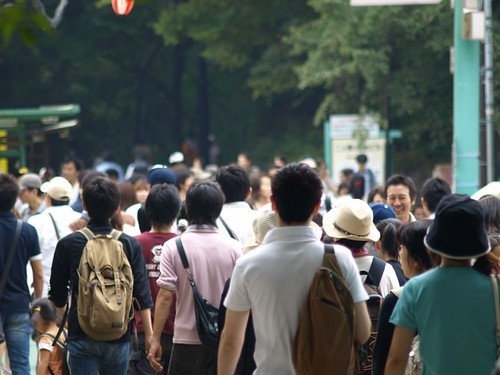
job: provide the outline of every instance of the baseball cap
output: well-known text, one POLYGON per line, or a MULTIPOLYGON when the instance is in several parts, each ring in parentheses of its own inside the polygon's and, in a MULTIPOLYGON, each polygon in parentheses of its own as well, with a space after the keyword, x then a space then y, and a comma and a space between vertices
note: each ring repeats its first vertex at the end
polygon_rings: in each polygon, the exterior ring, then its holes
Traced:
POLYGON ((31 188, 40 189, 42 182, 41 178, 36 174, 32 173, 27 173, 22 176, 19 180, 19 184, 20 190, 23 190, 27 188, 31 188))
POLYGON ((52 179, 48 182, 46 182, 41 186, 40 190, 49 195, 53 199, 61 201, 69 201, 69 200, 73 193, 73 188, 71 184, 63 177, 57 176, 52 179))

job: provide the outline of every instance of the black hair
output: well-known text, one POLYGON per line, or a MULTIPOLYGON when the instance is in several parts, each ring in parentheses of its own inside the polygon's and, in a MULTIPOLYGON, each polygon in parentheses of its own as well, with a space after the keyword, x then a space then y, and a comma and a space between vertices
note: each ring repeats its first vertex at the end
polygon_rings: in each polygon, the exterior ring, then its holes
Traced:
POLYGON ((186 194, 186 208, 189 224, 194 225, 216 225, 216 220, 220 215, 224 202, 224 194, 218 184, 210 181, 194 183, 189 189, 186 194))
POLYGON ((80 189, 85 189, 85 188, 94 178, 98 177, 102 177, 107 178, 107 176, 105 173, 96 171, 97 170, 84 170, 80 175, 80 189))
POLYGON ((0 212, 7 212, 11 211, 14 207, 19 193, 19 186, 14 176, 7 174, 0 174, 0 212))
POLYGON ((421 220, 419 221, 411 222, 400 227, 397 234, 398 240, 401 245, 405 246, 409 257, 417 263, 418 273, 422 273, 430 269, 436 265, 432 259, 424 243, 424 238, 428 229, 432 223, 432 220, 421 220))
POLYGON ((118 180, 119 178, 119 173, 117 169, 113 168, 108 168, 110 169, 106 169, 105 174, 111 179, 118 180))
POLYGON ((51 197, 48 198, 50 198, 51 206, 55 206, 53 207, 60 206, 64 206, 69 204, 69 200, 57 200, 51 197))
POLYGON ((323 187, 322 181, 316 171, 307 165, 302 163, 293 163, 285 166, 277 171, 272 180, 271 187, 277 211, 281 219, 286 223, 297 223, 306 222, 312 214, 322 195, 323 187))
POLYGON ((489 233, 496 233, 500 232, 500 199, 495 196, 490 195, 483 198, 479 200, 479 204, 481 205, 485 222, 486 228, 489 233))
POLYGON ((339 184, 337 188, 337 194, 339 195, 342 189, 346 189, 349 193, 349 185, 346 183, 343 182, 339 184))
POLYGON ((392 176, 386 181, 385 188, 385 197, 387 197, 387 191, 389 186, 401 185, 406 186, 409 190, 410 197, 412 201, 416 199, 416 187, 414 182, 412 178, 410 177, 405 176, 403 175, 397 174, 392 176))
POLYGON ((346 247, 352 251, 352 252, 357 253, 362 251, 365 245, 368 241, 359 241, 350 239, 342 238, 343 239, 339 239, 334 243, 339 244, 340 244, 346 247))
POLYGON ((84 168, 84 164, 82 160, 74 156, 67 156, 65 157, 64 157, 61 163, 61 165, 67 164, 69 163, 73 163, 77 171, 82 171, 84 168))
POLYGON ((235 165, 220 168, 216 176, 216 181, 220 186, 224 194, 226 203, 245 201, 247 197, 250 187, 250 182, 248 174, 241 168, 235 165))
POLYGON ((366 155, 365 154, 361 154, 356 156, 356 162, 360 164, 366 164, 368 161, 368 159, 366 155))
POLYGON ((83 188, 82 198, 89 215, 90 219, 106 220, 110 219, 118 208, 120 203, 120 196, 116 184, 107 178, 103 177, 95 177, 83 188))
POLYGON ((52 301, 47 298, 39 298, 33 302, 31 306, 30 314, 33 318, 33 314, 37 313, 44 319, 48 321, 55 322, 57 323, 58 319, 57 310, 55 306, 52 301))
POLYGON ((430 212, 435 212, 438 204, 444 196, 451 194, 451 189, 448 183, 444 179, 437 177, 426 180, 423 185, 421 192, 421 197, 426 201, 427 207, 430 212))
POLYGON ((192 171, 188 168, 180 168, 173 170, 173 171, 176 177, 176 185, 179 190, 182 188, 186 181, 189 177, 194 175, 192 171))
POLYGON ((388 218, 380 221, 375 225, 380 233, 380 241, 381 247, 383 252, 387 254, 391 260, 399 260, 399 242, 397 236, 398 229, 404 224, 397 219, 392 218, 388 218))
POLYGON ((385 198, 385 194, 384 189, 383 187, 376 187, 370 191, 367 197, 367 203, 373 203, 374 201, 375 195, 379 194, 380 195, 384 198, 385 198))
POLYGON ((177 188, 170 184, 164 183, 160 184, 154 185, 149 193, 145 202, 145 212, 148 219, 153 226, 172 225, 179 214, 181 205, 181 202, 177 188))

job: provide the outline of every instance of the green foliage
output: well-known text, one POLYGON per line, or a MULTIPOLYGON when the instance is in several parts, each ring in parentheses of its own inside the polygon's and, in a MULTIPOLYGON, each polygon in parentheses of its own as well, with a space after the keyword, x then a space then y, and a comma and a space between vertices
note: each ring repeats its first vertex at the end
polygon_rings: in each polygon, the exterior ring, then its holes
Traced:
POLYGON ((7 48, 10 44, 14 36, 18 35, 22 42, 30 48, 34 48, 37 42, 37 35, 39 31, 46 32, 50 32, 52 28, 48 20, 41 14, 36 12, 29 1, 25 0, 17 0, 13 3, 5 3, 0 0, 0 32, 2 40, 3 48, 7 48))

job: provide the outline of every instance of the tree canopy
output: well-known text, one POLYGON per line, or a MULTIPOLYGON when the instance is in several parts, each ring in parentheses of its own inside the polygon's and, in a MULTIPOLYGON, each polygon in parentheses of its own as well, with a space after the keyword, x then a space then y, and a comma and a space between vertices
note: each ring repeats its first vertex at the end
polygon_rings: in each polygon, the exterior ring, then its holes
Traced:
MULTIPOLYGON (((221 162, 234 161, 238 151, 245 150, 264 166, 277 152, 292 160, 306 154, 322 157, 322 122, 331 114, 370 113, 378 115, 384 126, 402 130, 404 137, 396 142, 396 169, 406 173, 428 175, 434 164, 451 160, 453 78, 449 70, 449 50, 452 45, 453 13, 447 2, 428 6, 350 7, 348 0, 257 0, 250 2, 227 0, 139 0, 128 17, 115 17, 108 2, 70 0, 56 29, 22 0, 26 18, 6 14, 7 7, 1 2, 0 19, 7 17, 14 27, 0 27, 4 40, 14 38, 0 50, 0 94, 3 107, 20 107, 72 102, 82 104, 82 125, 72 133, 70 146, 88 162, 103 148, 113 149, 118 162, 129 162, 132 145, 139 143, 151 145, 157 161, 165 162, 169 154, 179 148, 183 138, 192 132, 202 144, 209 132, 214 134, 222 151, 221 162), (23 27, 38 38, 25 37, 23 27), (25 44, 17 43, 18 37, 32 41, 25 44), (39 28, 53 31, 41 36, 39 28)), ((496 33, 495 44, 500 44, 496 33)))

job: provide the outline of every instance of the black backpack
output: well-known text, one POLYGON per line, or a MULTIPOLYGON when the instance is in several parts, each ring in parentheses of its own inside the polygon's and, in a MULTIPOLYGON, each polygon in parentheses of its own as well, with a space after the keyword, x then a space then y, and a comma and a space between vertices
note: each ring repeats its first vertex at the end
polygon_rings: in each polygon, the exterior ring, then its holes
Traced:
POLYGON ((376 339, 378 318, 382 302, 382 298, 379 287, 385 268, 386 262, 374 256, 372 263, 368 272, 364 271, 359 272, 362 277, 366 275, 366 279, 363 285, 368 294, 369 298, 367 302, 367 307, 371 322, 370 336, 367 342, 361 346, 359 355, 360 361, 360 374, 372 375, 372 363, 373 351, 376 339))

